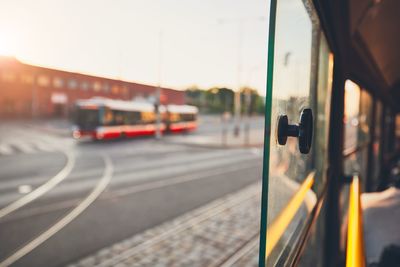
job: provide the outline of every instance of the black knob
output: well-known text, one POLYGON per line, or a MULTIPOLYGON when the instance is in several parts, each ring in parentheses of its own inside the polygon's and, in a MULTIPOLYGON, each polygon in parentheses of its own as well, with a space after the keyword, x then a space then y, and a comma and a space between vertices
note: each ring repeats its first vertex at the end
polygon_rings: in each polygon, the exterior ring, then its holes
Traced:
POLYGON ((297 137, 298 141, 299 149, 302 154, 308 154, 311 148, 313 131, 313 117, 311 109, 307 108, 302 111, 300 115, 300 121, 298 125, 291 125, 288 123, 288 119, 287 115, 280 115, 278 118, 277 136, 277 140, 280 145, 285 145, 288 137, 297 137))

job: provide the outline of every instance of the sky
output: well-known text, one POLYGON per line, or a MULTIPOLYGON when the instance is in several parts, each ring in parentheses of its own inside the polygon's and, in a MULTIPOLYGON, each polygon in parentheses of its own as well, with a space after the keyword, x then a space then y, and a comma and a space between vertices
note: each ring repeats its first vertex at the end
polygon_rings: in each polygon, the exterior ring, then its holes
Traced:
POLYGON ((33 1, 15 0, 0 0, 0 54, 13 56, 26 63, 65 70, 155 85, 160 84, 164 86, 183 90, 189 87, 209 88, 215 86, 227 87, 235 89, 239 86, 250 86, 256 88, 261 95, 265 95, 268 21, 268 0, 64 0, 37 0, 33 1))

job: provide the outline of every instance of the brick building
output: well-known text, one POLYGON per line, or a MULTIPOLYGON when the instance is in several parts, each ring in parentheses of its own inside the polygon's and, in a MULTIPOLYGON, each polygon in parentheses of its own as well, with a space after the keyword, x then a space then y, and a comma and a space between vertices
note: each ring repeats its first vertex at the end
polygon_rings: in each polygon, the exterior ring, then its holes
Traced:
MULTIPOLYGON (((5 118, 14 118, 19 117, 23 118, 36 117, 66 117, 71 113, 74 103, 77 99, 87 99, 97 96, 125 100, 154 100, 157 88, 153 86, 99 77, 41 67, 25 64, 13 58, 5 57, 0 57, 0 117, 5 118)), ((185 104, 185 92, 162 87, 160 100, 165 104, 185 104)))

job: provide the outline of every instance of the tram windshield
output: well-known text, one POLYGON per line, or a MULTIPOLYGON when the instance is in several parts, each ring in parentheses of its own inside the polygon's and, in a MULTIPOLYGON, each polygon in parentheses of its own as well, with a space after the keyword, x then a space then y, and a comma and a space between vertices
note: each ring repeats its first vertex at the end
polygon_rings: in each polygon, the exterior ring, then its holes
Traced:
POLYGON ((76 124, 84 129, 92 129, 99 125, 100 125, 100 120, 99 109, 96 108, 94 109, 77 108, 74 115, 76 124))

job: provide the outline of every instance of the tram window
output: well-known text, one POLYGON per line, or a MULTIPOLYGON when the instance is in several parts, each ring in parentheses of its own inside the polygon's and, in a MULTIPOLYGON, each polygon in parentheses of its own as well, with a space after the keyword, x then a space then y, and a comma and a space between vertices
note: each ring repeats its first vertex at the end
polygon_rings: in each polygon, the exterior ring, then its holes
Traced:
POLYGON ((178 122, 182 119, 181 118, 180 114, 176 113, 169 113, 169 121, 172 122, 178 122))
POLYGON ((345 84, 345 109, 344 126, 345 130, 344 139, 344 149, 343 153, 345 158, 344 163, 344 173, 351 176, 354 172, 360 174, 363 180, 367 179, 368 157, 369 146, 371 141, 371 134, 370 130, 372 118, 372 98, 366 90, 362 90, 358 85, 348 79, 345 84))
POLYGON ((359 117, 360 99, 361 89, 358 85, 348 79, 345 84, 345 95, 344 128, 344 154, 348 153, 351 151, 356 149, 358 141, 358 133, 359 117))
POLYGON ((140 112, 136 111, 132 111, 130 112, 126 112, 125 120, 125 124, 131 124, 129 125, 139 124, 141 121, 141 116, 140 112))
MULTIPOLYGON (((265 116, 271 116, 271 136, 265 145, 265 149, 269 151, 268 191, 268 207, 263 203, 267 213, 266 220, 261 223, 267 234, 265 248, 266 261, 264 266, 286 265, 289 254, 296 249, 296 242, 306 227, 309 214, 316 204, 321 193, 325 181, 324 172, 324 163, 317 159, 326 159, 327 129, 329 113, 329 105, 332 64, 328 46, 322 34, 312 34, 319 29, 318 19, 309 1, 278 1, 276 17, 274 46, 275 50, 270 52, 269 57, 274 56, 272 86, 267 88, 267 94, 271 95, 272 103, 266 104, 271 106, 271 113, 265 116), (287 115, 290 124, 297 124, 301 113, 304 108, 311 108, 314 113, 315 121, 313 149, 307 155, 299 152, 298 142, 297 138, 288 138, 285 146, 277 143, 277 121, 280 115, 287 115), (287 212, 293 212, 289 219, 284 220, 280 218, 287 218, 287 212)), ((319 236, 313 245, 318 246, 319 236)), ((265 237, 261 236, 261 245, 265 237)), ((308 264, 310 259, 304 259, 308 264)))
POLYGON ((123 111, 116 110, 112 111, 114 112, 114 124, 117 125, 123 125, 125 122, 125 112, 123 111))
POLYGON ((400 149, 400 114, 397 114, 395 120, 395 134, 396 150, 399 151, 400 149))
POLYGON ((104 113, 103 123, 105 126, 109 126, 113 125, 114 118, 114 114, 113 114, 112 110, 111 110, 107 108, 104 113))
POLYGON ((142 123, 146 124, 150 123, 154 123, 156 119, 156 114, 153 112, 142 112, 141 115, 141 119, 142 123))
POLYGON ((382 111, 383 109, 381 101, 377 101, 376 104, 376 110, 374 115, 375 117, 374 138, 372 148, 372 153, 373 159, 372 163, 373 167, 372 174, 372 185, 371 183, 372 188, 375 188, 378 184, 380 168, 380 159, 381 153, 380 155, 381 145, 381 125, 382 111))
POLYGON ((76 124, 83 128, 94 127, 98 125, 99 121, 99 113, 98 109, 77 109, 75 113, 75 120, 76 124))
POLYGON ((195 115, 193 114, 181 114, 181 120, 184 121, 194 121, 195 119, 195 115))

